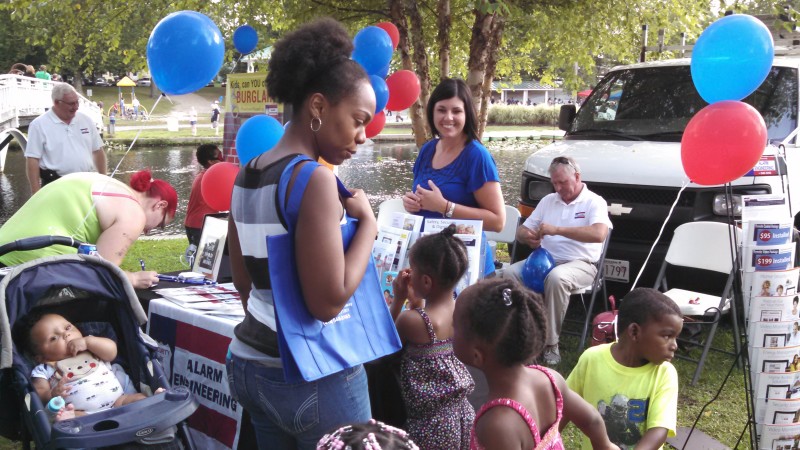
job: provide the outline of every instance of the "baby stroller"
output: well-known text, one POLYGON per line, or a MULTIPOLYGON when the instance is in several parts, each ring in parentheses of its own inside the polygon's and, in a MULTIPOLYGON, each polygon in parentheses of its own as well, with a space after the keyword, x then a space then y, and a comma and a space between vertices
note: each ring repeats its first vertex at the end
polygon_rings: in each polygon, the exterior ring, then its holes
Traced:
MULTIPOLYGON (((80 254, 42 257, 14 267, 0 281, 0 405, 0 434, 13 439, 21 439, 25 448, 32 439, 38 449, 119 447, 128 448, 195 448, 184 420, 199 406, 196 400, 185 388, 171 389, 164 373, 155 356, 156 347, 139 328, 147 319, 134 291, 122 270, 100 257, 80 254), (51 424, 46 409, 29 380, 33 363, 19 352, 12 340, 11 329, 15 321, 34 308, 42 308, 65 317, 80 329, 91 327, 87 333, 112 338, 118 343, 118 357, 114 362, 121 365, 140 392, 154 392, 158 388, 164 388, 165 392, 119 407, 51 424)), ((81 244, 69 238, 47 236, 19 240, 0 247, 0 255, 15 250, 28 250, 55 244, 77 247, 81 244)))

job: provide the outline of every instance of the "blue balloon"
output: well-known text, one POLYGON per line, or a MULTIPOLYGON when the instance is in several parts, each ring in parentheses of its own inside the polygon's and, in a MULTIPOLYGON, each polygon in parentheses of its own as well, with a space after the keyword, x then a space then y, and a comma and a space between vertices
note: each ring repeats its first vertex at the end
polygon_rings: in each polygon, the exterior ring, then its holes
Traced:
POLYGON ((233 35, 233 40, 235 48, 244 55, 251 53, 256 48, 258 41, 258 35, 255 29, 249 25, 242 25, 236 29, 233 35))
POLYGON ((238 130, 235 142, 237 154, 239 158, 240 165, 244 165, 254 158, 271 149, 277 143, 284 133, 284 128, 277 120, 272 117, 263 114, 254 116, 246 120, 238 130))
POLYGON ((770 32, 765 24, 751 15, 735 14, 718 19, 703 31, 693 49, 691 61, 691 73, 694 85, 702 98, 709 104, 726 100, 738 101, 746 97, 756 90, 766 78, 771 68, 774 55, 774 43, 770 32))
POLYGON ((388 102, 389 94, 389 90, 387 85, 384 79, 379 77, 375 75, 370 75, 370 81, 376 97, 376 108, 375 112, 377 113, 383 110, 388 102))
POLYGON ((218 28, 209 17, 194 11, 180 11, 168 15, 155 26, 149 38, 147 46, 147 61, 153 81, 162 92, 172 95, 179 95, 194 92, 205 86, 213 78, 217 75, 222 65, 225 50, 222 36, 218 28))
POLYGON ((368 26, 357 33, 354 39, 354 50, 352 55, 352 59, 359 63, 369 75, 377 75, 390 61, 392 57, 393 49, 391 38, 385 30, 375 26, 368 26))
POLYGON ((550 253, 540 246, 530 254, 524 263, 521 274, 523 283, 529 288, 536 292, 540 293, 544 293, 544 287, 545 279, 549 273, 555 266, 555 261, 550 253))
POLYGON ((375 75, 383 79, 385 79, 388 75, 390 68, 390 63, 386 63, 388 64, 377 73, 375 75))

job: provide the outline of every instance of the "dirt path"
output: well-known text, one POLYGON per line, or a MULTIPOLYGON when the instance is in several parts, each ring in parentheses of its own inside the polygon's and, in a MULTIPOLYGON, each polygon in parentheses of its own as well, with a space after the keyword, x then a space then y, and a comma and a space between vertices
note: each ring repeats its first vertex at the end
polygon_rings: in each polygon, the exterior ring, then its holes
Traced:
POLYGON ((169 115, 173 117, 183 118, 188 115, 193 106, 196 110, 198 116, 210 116, 211 110, 211 104, 206 98, 194 93, 168 97, 173 101, 175 105, 169 115))

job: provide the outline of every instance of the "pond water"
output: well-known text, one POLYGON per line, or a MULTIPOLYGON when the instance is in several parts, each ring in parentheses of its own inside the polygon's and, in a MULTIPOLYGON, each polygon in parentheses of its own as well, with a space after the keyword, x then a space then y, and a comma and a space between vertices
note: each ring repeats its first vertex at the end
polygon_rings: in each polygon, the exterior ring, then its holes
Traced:
MULTIPOLYGON (((339 167, 339 176, 348 187, 364 189, 375 212, 382 201, 400 196, 410 188, 413 164, 417 151, 415 144, 375 144, 362 146, 354 157, 339 167)), ((150 168, 154 177, 166 180, 176 188, 179 200, 178 212, 174 221, 164 230, 164 234, 184 234, 183 222, 192 181, 201 168, 194 158, 194 147, 176 146, 165 148, 140 147, 128 153, 113 151, 108 154, 109 167, 113 168, 121 161, 116 177, 127 182, 131 174, 144 168, 150 168)), ((520 174, 527 156, 547 142, 526 140, 520 141, 491 142, 487 144, 498 166, 505 204, 516 205, 519 197, 520 174)), ((4 223, 29 197, 29 189, 25 169, 25 158, 20 150, 8 152, 4 173, 0 173, 0 224, 4 223)))

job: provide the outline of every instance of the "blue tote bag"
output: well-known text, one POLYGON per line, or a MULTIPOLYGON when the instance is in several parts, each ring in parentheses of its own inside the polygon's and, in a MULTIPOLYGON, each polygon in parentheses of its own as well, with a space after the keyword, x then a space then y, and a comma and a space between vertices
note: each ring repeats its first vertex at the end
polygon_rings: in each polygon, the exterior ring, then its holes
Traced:
MULTIPOLYGON (((288 234, 267 236, 269 270, 276 316, 278 343, 286 381, 292 383, 313 381, 348 368, 397 352, 402 346, 393 321, 380 289, 379 279, 374 264, 367 264, 365 274, 356 290, 337 317, 328 322, 319 321, 311 315, 305 304, 297 272, 294 244, 294 234, 301 200, 312 172, 319 164, 304 155, 298 155, 284 170, 279 183, 277 202, 288 228, 288 234), (296 165, 308 160, 299 170, 285 205, 287 187, 296 165)), ((341 228, 345 251, 357 229, 358 221, 346 215, 346 222, 341 228)), ((337 179, 340 195, 347 197, 353 196, 337 179)), ((324 264, 320 264, 320 270, 324 270, 324 264)))

